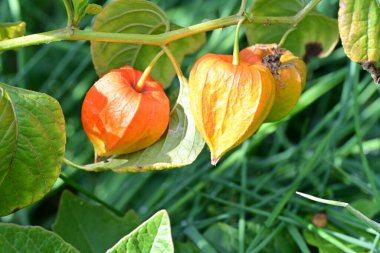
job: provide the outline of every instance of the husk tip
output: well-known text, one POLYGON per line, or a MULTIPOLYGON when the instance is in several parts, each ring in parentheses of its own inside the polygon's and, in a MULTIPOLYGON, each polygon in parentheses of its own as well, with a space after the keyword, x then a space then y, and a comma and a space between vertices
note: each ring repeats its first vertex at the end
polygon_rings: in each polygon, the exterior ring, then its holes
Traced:
POLYGON ((218 156, 217 158, 211 157, 211 163, 213 166, 217 166, 216 165, 218 162, 220 158, 218 156))

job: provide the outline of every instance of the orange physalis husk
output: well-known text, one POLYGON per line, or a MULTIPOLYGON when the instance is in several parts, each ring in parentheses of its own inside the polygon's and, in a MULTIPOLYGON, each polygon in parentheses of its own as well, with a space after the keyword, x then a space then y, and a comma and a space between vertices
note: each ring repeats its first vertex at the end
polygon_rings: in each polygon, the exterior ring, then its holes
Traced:
POLYGON ((270 110, 274 100, 274 80, 270 71, 264 65, 251 65, 241 61, 239 65, 232 65, 232 55, 226 55, 206 54, 196 61, 191 71, 189 79, 189 91, 191 110, 195 119, 196 125, 201 134, 211 151, 211 161, 213 165, 228 151, 240 144, 255 132, 266 118, 270 110))
POLYGON ((304 62, 289 51, 278 47, 278 44, 258 44, 246 48, 240 51, 241 60, 245 61, 252 64, 257 64, 262 63, 267 66, 271 70, 276 81, 276 93, 275 100, 270 113, 265 121, 268 122, 277 121, 287 116, 295 106, 305 85, 306 79, 306 66, 304 62))
POLYGON ((156 142, 162 135, 168 126, 170 109, 169 106, 169 100, 164 91, 161 84, 148 77, 145 81, 144 85, 141 91, 136 91, 135 86, 142 75, 141 71, 136 70, 129 66, 126 66, 121 68, 112 70, 99 79, 90 89, 86 95, 82 108, 82 122, 84 130, 95 148, 97 155, 102 156, 131 153, 145 148, 156 142))

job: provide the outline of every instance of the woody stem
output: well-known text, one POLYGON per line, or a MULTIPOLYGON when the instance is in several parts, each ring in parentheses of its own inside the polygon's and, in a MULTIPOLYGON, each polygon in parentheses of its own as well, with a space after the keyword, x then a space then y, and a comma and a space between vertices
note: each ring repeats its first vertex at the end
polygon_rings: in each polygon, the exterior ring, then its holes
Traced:
POLYGON ((137 92, 141 92, 143 90, 145 83, 146 79, 148 78, 152 69, 162 55, 163 55, 164 51, 162 49, 152 60, 148 66, 146 68, 140 78, 138 82, 135 86, 134 88, 137 92))

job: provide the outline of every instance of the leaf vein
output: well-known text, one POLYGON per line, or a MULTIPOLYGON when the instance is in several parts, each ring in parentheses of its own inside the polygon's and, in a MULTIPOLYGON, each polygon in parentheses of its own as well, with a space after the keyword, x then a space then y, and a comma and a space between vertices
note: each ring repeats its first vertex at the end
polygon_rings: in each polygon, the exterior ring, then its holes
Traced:
POLYGON ((111 18, 106 19, 102 22, 102 26, 103 26, 112 21, 115 19, 119 18, 125 15, 132 13, 141 12, 145 12, 152 13, 161 19, 161 21, 165 24, 167 24, 167 21, 165 16, 160 14, 162 14, 163 13, 159 13, 153 10, 144 8, 140 8, 142 9, 137 9, 125 11, 120 13, 120 14, 109 17, 111 18))

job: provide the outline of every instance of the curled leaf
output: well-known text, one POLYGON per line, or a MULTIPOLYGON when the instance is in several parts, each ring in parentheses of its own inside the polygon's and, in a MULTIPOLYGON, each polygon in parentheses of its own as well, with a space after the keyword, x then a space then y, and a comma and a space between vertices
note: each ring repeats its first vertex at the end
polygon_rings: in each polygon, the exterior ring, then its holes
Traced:
POLYGON ((88 4, 88 6, 86 8, 86 14, 93 15, 99 14, 103 9, 102 6, 101 6, 97 4, 88 4))

